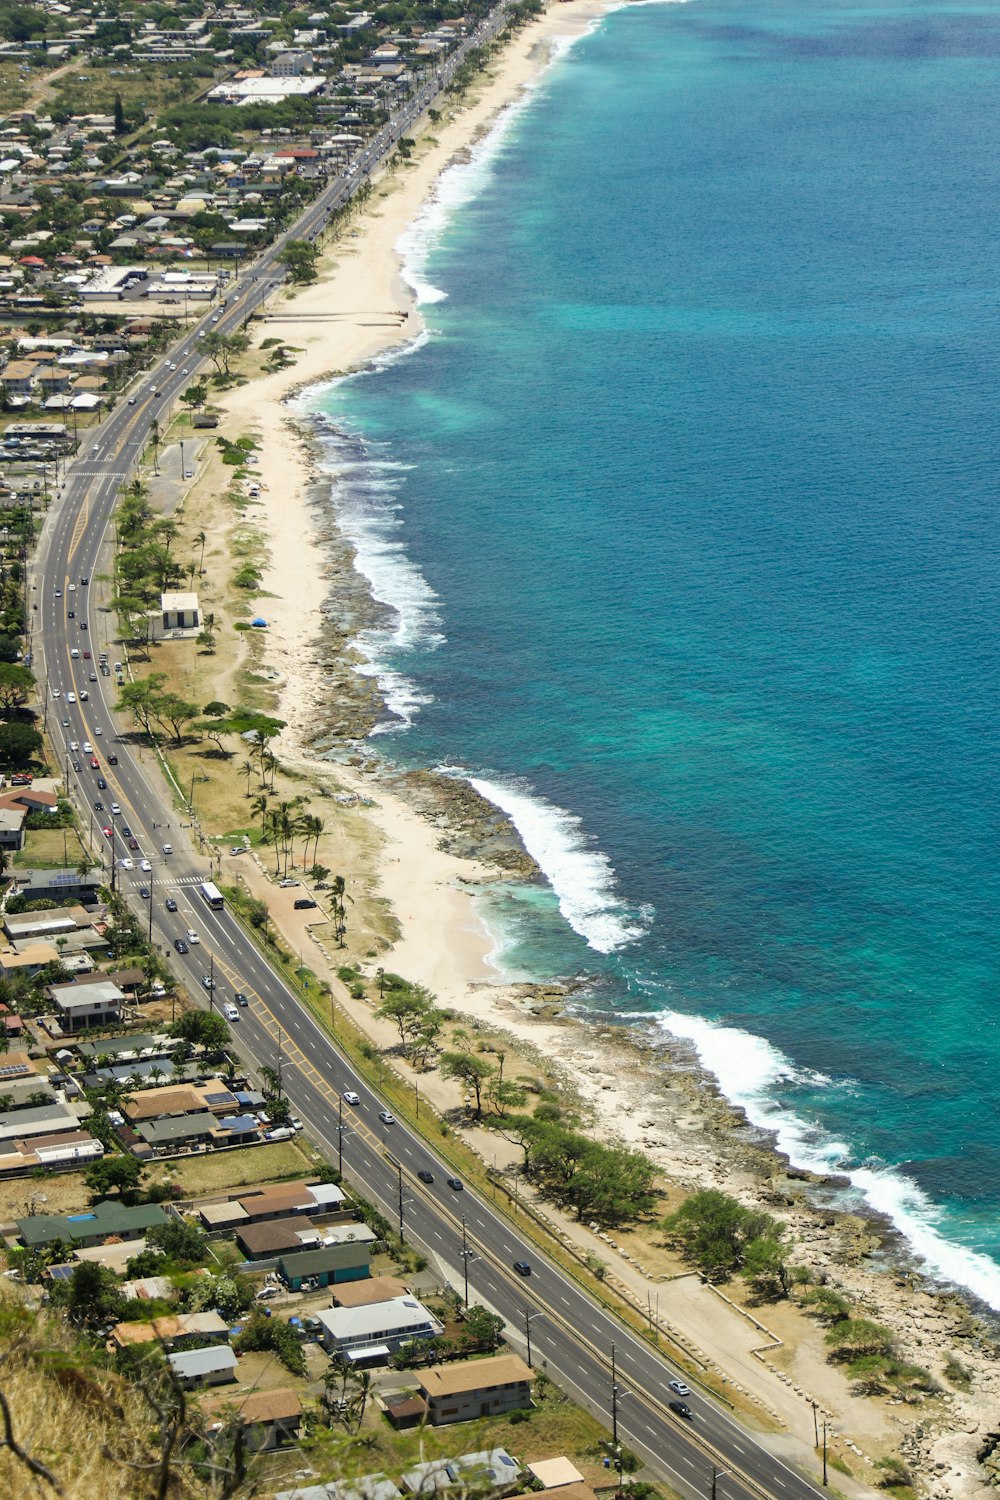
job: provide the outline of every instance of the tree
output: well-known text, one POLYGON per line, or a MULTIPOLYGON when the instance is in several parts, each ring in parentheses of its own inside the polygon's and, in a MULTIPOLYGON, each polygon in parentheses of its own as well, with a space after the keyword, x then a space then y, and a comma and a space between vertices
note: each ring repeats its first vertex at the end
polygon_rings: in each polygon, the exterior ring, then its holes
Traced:
POLYGON ((9 717, 12 712, 21 707, 27 702, 35 683, 34 677, 30 670, 17 664, 2 662, 0 666, 0 712, 5 717, 9 717))
POLYGON ((461 1340, 464 1345, 479 1349, 492 1351, 498 1348, 502 1340, 505 1326, 504 1318, 477 1304, 473 1304, 466 1309, 461 1340))
POLYGON ((114 1272, 96 1262, 82 1262, 75 1266, 66 1286, 66 1307, 70 1322, 87 1327, 94 1327, 108 1321, 117 1321, 124 1311, 125 1299, 119 1288, 114 1272))
MULTIPOLYGON (((199 409, 203 407, 208 397, 208 388, 206 384, 200 381, 189 386, 181 395, 181 401, 192 408, 199 409)), ((200 540, 196 535, 195 541, 200 540)))
POLYGON ((495 1071, 492 1064, 482 1057, 472 1053, 461 1051, 449 1051, 441 1054, 440 1067, 443 1076, 460 1081, 467 1092, 471 1089, 475 1100, 475 1114, 478 1119, 482 1113, 482 1092, 484 1083, 495 1071))
POLYGON ((316 264, 318 256, 318 248, 312 241, 291 238, 279 254, 278 259, 288 270, 292 281, 299 284, 308 284, 316 279, 316 264))
POLYGON ((195 1225, 183 1220, 171 1219, 165 1224, 151 1226, 145 1236, 147 1245, 161 1249, 168 1259, 181 1266, 192 1266, 200 1264, 207 1256, 207 1238, 195 1225))
POLYGON ((85 1173, 84 1181, 91 1193, 91 1198, 94 1202, 116 1191, 124 1202, 133 1202, 145 1170, 141 1163, 132 1155, 111 1155, 94 1162, 85 1173))
POLYGON ((202 353, 210 358, 215 367, 217 378, 228 379, 231 374, 231 363, 250 348, 250 339, 244 334, 227 335, 213 330, 201 342, 202 353))
POLYGON ((217 1050, 224 1046, 229 1038, 229 1028, 224 1019, 215 1012, 206 1012, 193 1010, 179 1017, 169 1029, 172 1036, 185 1040, 194 1045, 199 1045, 210 1051, 217 1050))
MULTIPOLYGON (((768 1214, 746 1208, 735 1199, 717 1189, 707 1189, 695 1193, 674 1213, 663 1221, 662 1227, 669 1241, 678 1245, 688 1261, 695 1265, 711 1280, 725 1280, 742 1269, 746 1261, 749 1247, 757 1240, 780 1242, 784 1228, 768 1214)), ((753 1261, 758 1267, 765 1256, 761 1253, 753 1261)))
POLYGON ((26 767, 39 753, 42 747, 42 735, 29 724, 16 722, 0 723, 0 765, 7 768, 20 769, 26 767))

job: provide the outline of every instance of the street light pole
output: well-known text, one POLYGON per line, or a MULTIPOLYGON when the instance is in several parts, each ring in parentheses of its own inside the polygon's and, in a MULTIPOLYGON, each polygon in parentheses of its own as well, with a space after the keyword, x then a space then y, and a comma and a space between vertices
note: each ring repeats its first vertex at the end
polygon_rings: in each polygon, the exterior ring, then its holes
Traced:
POLYGON ((618 1447, 618 1389, 616 1377, 616 1354, 615 1345, 612 1341, 611 1350, 612 1400, 612 1436, 614 1447, 618 1447))
POLYGON ((823 1430, 823 1477, 822 1482, 825 1488, 828 1484, 828 1469, 827 1464, 828 1460, 827 1437, 828 1425, 825 1417, 822 1424, 823 1430))
POLYGON ((717 1500, 717 1489, 718 1481, 728 1473, 728 1471, 720 1470, 713 1465, 712 1470, 711 1495, 711 1500, 717 1500))
POLYGON ((532 1364, 531 1329, 531 1323, 536 1318, 545 1316, 541 1310, 531 1314, 526 1308, 524 1314, 527 1351, 527 1363, 530 1368, 532 1364))
POLYGON ((210 955, 210 973, 209 977, 210 981, 208 989, 210 1012, 214 1011, 214 990, 215 986, 214 975, 214 951, 210 955))
POLYGON ((405 1244, 404 1225, 404 1205, 403 1188, 402 1167, 401 1163, 397 1162, 398 1180, 398 1207, 399 1235, 401 1245, 405 1244))
POLYGON ((464 1305, 468 1307, 469 1298, 468 1269, 469 1258, 472 1253, 468 1247, 466 1221, 464 1216, 461 1221, 462 1227, 462 1241, 463 1247, 461 1253, 463 1261, 464 1283, 464 1305))
POLYGON ((338 1101, 339 1110, 338 1117, 338 1173, 342 1178, 343 1172, 343 1136, 344 1132, 343 1115, 343 1100, 341 1097, 338 1101))

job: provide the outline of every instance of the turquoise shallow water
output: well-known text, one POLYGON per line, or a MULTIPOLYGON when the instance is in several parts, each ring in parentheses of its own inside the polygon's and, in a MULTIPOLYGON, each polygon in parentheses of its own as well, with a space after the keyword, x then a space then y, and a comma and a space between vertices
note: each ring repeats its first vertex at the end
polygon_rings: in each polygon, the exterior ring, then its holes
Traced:
POLYGON ((431 337, 419 347, 319 396, 336 507, 393 622, 363 642, 396 714, 381 745, 398 760, 454 766, 510 810, 551 881, 547 890, 497 892, 487 913, 512 972, 591 975, 591 1006, 663 1023, 691 1039, 726 1087, 801 1161, 851 1170, 858 1190, 895 1217, 932 1268, 1000 1306, 1000 1112, 993 1084, 998 1058, 998 571, 996 367, 999 12, 975 7, 691 3, 621 9, 566 54, 475 162, 448 175, 438 209, 408 237, 411 272, 424 297, 431 337))

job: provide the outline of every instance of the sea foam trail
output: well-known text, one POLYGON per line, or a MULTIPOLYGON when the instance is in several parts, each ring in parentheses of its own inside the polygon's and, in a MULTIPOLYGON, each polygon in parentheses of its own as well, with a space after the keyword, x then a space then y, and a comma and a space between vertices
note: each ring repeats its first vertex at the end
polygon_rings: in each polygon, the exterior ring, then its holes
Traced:
POLYGON ((938 1280, 966 1288, 992 1308, 1000 1310, 1000 1267, 988 1257, 950 1240, 939 1230, 944 1214, 913 1181, 891 1166, 851 1166, 851 1158, 856 1156, 848 1142, 824 1138, 816 1127, 780 1105, 778 1095, 790 1084, 832 1087, 832 1079, 796 1067, 772 1044, 739 1028, 725 1026, 696 1016, 669 1011, 658 1016, 660 1026, 674 1036, 686 1038, 693 1044, 704 1067, 716 1077, 726 1098, 743 1108, 752 1124, 774 1132, 778 1146, 795 1166, 822 1173, 836 1172, 847 1177, 868 1205, 890 1219, 925 1265, 924 1270, 938 1280))
POLYGON ((616 896, 614 872, 606 856, 590 843, 580 819, 534 793, 527 784, 468 776, 469 782, 478 792, 510 816, 526 848, 545 875, 557 897, 561 914, 570 925, 596 952, 612 953, 643 933, 644 927, 635 920, 616 896))

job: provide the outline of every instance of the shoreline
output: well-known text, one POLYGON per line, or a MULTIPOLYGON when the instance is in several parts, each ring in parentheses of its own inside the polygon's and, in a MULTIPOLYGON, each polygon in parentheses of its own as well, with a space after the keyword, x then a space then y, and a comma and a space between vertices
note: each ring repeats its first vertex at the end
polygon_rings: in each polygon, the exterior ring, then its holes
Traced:
MULTIPOLYGON (((264 517, 270 559, 262 585, 269 617, 267 657, 280 671, 284 751, 315 770, 318 715, 330 716, 332 688, 335 740, 364 741, 381 714, 378 690, 350 642, 381 611, 354 565, 354 549, 338 528, 317 453, 319 440, 301 411, 289 412, 286 403, 322 383, 366 367, 381 354, 419 339, 424 326, 413 294, 403 281, 396 243, 432 198, 439 176, 490 129, 499 112, 522 96, 560 38, 584 32, 614 5, 568 0, 516 37, 477 99, 420 135, 422 149, 431 129, 441 137, 394 177, 380 179, 361 228, 347 231, 334 248, 335 264, 319 281, 280 305, 297 316, 284 322, 279 311, 256 329, 259 340, 278 335, 301 347, 291 370, 258 378, 219 401, 230 422, 261 434, 260 467, 264 495, 280 495, 280 514, 264 517), (305 551, 324 556, 320 567, 303 568, 305 551), (323 622, 304 636, 304 621, 323 622)), ((474 886, 506 876, 487 851, 478 859, 441 847, 441 828, 405 789, 406 774, 375 768, 379 746, 358 745, 355 766, 335 765, 337 779, 377 800, 369 818, 381 835, 377 895, 394 911, 401 935, 390 951, 394 966, 485 1026, 508 1032, 569 1068, 588 1106, 629 1143, 648 1148, 671 1180, 685 1188, 713 1184, 759 1204, 763 1190, 788 1197, 788 1184, 812 1174, 793 1172, 766 1128, 749 1127, 697 1059, 693 1043, 609 1035, 600 1018, 552 1020, 533 1014, 531 987, 507 983, 489 958, 495 944, 475 906, 474 886), (616 1081, 614 1063, 624 1045, 643 1071, 616 1081), (661 1098, 640 1097, 642 1081, 661 1098), (419 886, 420 912, 409 910, 419 886), (428 930, 439 938, 429 952, 428 930)), ((785 1205, 797 1236, 823 1271, 870 1297, 902 1274, 906 1289, 897 1287, 893 1315, 901 1333, 913 1336, 912 1302, 951 1303, 950 1293, 912 1288, 913 1266, 902 1272, 839 1264, 831 1249, 839 1231, 821 1206, 798 1201, 785 1205)), ((958 1497, 984 1485, 972 1457, 1000 1385, 985 1366, 973 1397, 952 1396, 955 1428, 935 1437, 935 1455, 920 1454, 925 1478, 935 1463, 947 1462, 948 1474, 935 1473, 936 1493, 958 1497)), ((851 1410, 844 1424, 864 1447, 865 1434, 844 1377, 830 1366, 820 1370, 796 1371, 802 1389, 816 1392, 823 1373, 835 1389, 821 1404, 851 1410)), ((700 1307, 681 1310, 695 1327, 708 1327, 708 1314, 700 1307)), ((787 1310, 766 1307, 761 1320, 773 1328, 787 1310)), ((782 1394, 778 1378, 766 1384, 774 1411, 782 1394)), ((863 1469, 851 1488, 867 1490, 875 1478, 863 1469)), ((355 1006, 360 1023, 372 1031, 370 1016, 355 1006)), ((789 1407, 779 1406, 779 1421, 790 1427, 789 1407)), ((891 1413, 881 1432, 901 1422, 891 1413)))

